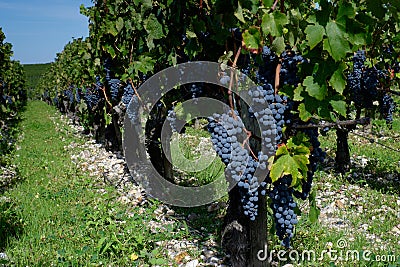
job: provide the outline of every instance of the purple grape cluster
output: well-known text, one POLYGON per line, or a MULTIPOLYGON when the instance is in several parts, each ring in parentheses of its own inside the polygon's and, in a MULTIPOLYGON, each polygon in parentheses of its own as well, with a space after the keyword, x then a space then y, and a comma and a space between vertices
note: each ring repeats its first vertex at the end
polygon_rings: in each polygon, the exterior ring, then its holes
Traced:
POLYGON ((276 234, 282 242, 282 245, 289 249, 290 246, 290 241, 294 234, 294 226, 298 223, 297 216, 294 211, 297 205, 294 201, 292 194, 294 190, 290 187, 292 180, 291 176, 286 175, 281 178, 273 184, 273 188, 269 195, 272 201, 271 204, 271 209, 273 210, 274 218, 274 222, 276 230, 276 234))
POLYGON ((128 82, 124 88, 122 99, 122 102, 127 106, 131 100, 133 96, 135 93, 133 88, 130 82, 128 82))
POLYGON ((110 92, 112 101, 118 101, 119 91, 119 89, 121 85, 121 81, 118 79, 110 79, 108 82, 108 84, 110 88, 110 92))

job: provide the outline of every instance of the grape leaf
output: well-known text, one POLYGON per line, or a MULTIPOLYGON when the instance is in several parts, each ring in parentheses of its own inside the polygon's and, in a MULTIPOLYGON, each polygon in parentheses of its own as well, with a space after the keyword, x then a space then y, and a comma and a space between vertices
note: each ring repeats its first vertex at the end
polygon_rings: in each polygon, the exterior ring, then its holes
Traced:
POLYGON ((354 18, 356 14, 354 7, 349 3, 345 3, 344 1, 339 7, 338 14, 336 20, 339 20, 343 18, 343 17, 354 18))
POLYGON ((274 2, 274 0, 264 0, 262 1, 264 6, 267 7, 272 7, 272 6, 274 2))
POLYGON ((314 83, 314 78, 311 76, 309 76, 304 80, 303 85, 306 89, 309 95, 319 100, 323 100, 325 98, 326 92, 326 87, 320 86, 316 83, 314 83))
POLYGON ((338 23, 334 21, 330 21, 326 26, 325 30, 328 38, 324 39, 323 46, 324 50, 326 50, 332 57, 335 61, 339 61, 346 57, 347 53, 351 52, 346 32, 341 28, 339 27, 338 23))
POLYGON ((282 37, 276 37, 272 44, 271 49, 278 54, 281 54, 285 49, 285 45, 284 38, 282 37))
POLYGON ((116 22, 116 28, 118 32, 120 32, 124 26, 124 21, 122 17, 119 17, 116 22))
POLYGON ((320 213, 319 209, 315 206, 310 206, 309 217, 310 222, 312 223, 316 223, 318 222, 318 218, 320 213))
POLYGON ((261 26, 264 34, 268 34, 269 33, 273 36, 282 36, 283 32, 284 24, 285 26, 288 22, 286 15, 278 11, 276 11, 272 13, 265 13, 263 17, 261 26))
POLYGON ((297 86, 294 90, 294 94, 293 99, 295 101, 301 101, 305 98, 301 96, 301 94, 304 90, 304 87, 301 85, 297 86))
POLYGON ((298 169, 300 168, 297 161, 291 156, 291 155, 287 154, 285 155, 281 155, 272 166, 270 173, 270 176, 272 180, 272 183, 276 181, 284 175, 292 175, 292 179, 297 181, 297 178, 302 176, 298 169))
POLYGON ((312 114, 308 111, 307 111, 304 103, 301 103, 298 108, 299 112, 299 116, 302 121, 308 121, 312 116, 312 114))
POLYGON ((330 104, 336 112, 343 116, 346 116, 347 111, 346 108, 346 102, 341 100, 335 101, 337 100, 332 100, 331 99, 330 104))
POLYGON ((325 34, 325 30, 323 26, 322 26, 317 23, 318 24, 307 26, 305 30, 306 35, 306 39, 307 39, 309 43, 310 49, 312 49, 322 41, 325 34))
POLYGON ((240 22, 245 23, 245 20, 243 16, 243 11, 240 1, 238 3, 238 7, 236 11, 234 13, 235 16, 240 22))
POLYGON ((163 27, 158 21, 154 14, 150 14, 150 15, 144 22, 144 26, 149 35, 148 38, 153 39, 160 39, 160 38, 164 37, 164 35, 163 30, 162 32, 163 27))
POLYGON ((248 49, 258 49, 261 45, 261 34, 257 27, 251 27, 243 33, 243 41, 248 49))
POLYGON ((335 91, 341 94, 342 94, 345 88, 346 84, 346 79, 343 73, 343 71, 347 68, 346 64, 342 62, 339 66, 339 67, 334 73, 329 81, 329 83, 335 91))

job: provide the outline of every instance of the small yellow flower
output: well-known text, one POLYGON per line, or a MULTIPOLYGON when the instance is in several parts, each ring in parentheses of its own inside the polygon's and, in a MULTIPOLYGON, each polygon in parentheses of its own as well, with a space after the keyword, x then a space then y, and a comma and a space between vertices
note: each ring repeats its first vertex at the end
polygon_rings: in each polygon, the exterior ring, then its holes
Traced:
POLYGON ((134 253, 132 253, 130 257, 131 260, 134 261, 138 259, 138 255, 137 255, 134 253))

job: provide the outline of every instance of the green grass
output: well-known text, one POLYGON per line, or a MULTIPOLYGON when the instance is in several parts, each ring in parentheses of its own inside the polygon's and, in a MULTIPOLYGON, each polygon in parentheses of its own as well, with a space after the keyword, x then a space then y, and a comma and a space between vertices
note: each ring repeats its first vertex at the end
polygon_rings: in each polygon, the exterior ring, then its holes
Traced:
POLYGON ((190 238, 184 224, 177 222, 155 232, 147 226, 150 220, 156 220, 154 211, 160 203, 151 201, 144 207, 126 206, 116 200, 117 196, 116 188, 103 186, 106 192, 99 191, 99 182, 77 169, 70 159, 70 154, 63 147, 73 142, 84 142, 84 140, 74 137, 62 122, 58 121, 63 130, 57 130, 49 116, 60 116, 52 108, 41 102, 30 102, 25 113, 21 128, 24 138, 17 144, 22 148, 14 154, 15 162, 25 180, 4 194, 13 204, 8 204, 6 209, 0 210, 2 217, 15 220, 17 225, 10 225, 7 230, 11 233, 14 227, 15 233, 8 235, 2 247, 11 260, 8 264, 18 266, 100 266, 105 265, 116 266, 139 265, 148 266, 158 264, 167 264, 166 250, 155 246, 156 241, 184 238, 190 238))

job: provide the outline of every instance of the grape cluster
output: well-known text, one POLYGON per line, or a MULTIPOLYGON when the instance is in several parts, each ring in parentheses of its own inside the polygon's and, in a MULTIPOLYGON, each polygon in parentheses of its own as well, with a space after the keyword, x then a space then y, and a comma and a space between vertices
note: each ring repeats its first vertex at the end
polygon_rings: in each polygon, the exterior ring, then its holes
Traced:
POLYGON ((110 88, 110 92, 112 101, 116 101, 118 100, 119 90, 121 83, 122 82, 118 79, 110 79, 108 82, 110 88))
POLYGON ((135 93, 133 88, 130 82, 128 82, 124 88, 124 90, 122 98, 122 102, 127 106, 131 100, 133 96, 135 93))
POLYGON ((211 135, 211 140, 213 144, 213 146, 216 152, 221 159, 224 164, 226 165, 229 163, 231 155, 231 137, 229 137, 226 129, 219 123, 215 121, 213 117, 209 117, 211 118, 208 118, 208 122, 207 129, 211 135))
POLYGON ((94 88, 88 88, 87 87, 86 92, 84 95, 84 99, 86 104, 89 109, 89 110, 93 110, 99 103, 101 98, 100 97, 99 90, 98 90, 94 88))
POLYGON ((131 100, 132 102, 131 104, 126 111, 128 117, 133 124, 138 124, 140 121, 139 112, 140 106, 139 99, 137 95, 134 95, 131 100))
POLYGON ((304 58, 300 55, 299 55, 294 51, 290 49, 288 49, 282 53, 281 56, 280 80, 281 81, 283 81, 283 84, 292 85, 297 86, 300 81, 297 74, 298 70, 298 66, 300 63, 304 63, 306 62, 304 58))
POLYGON ((277 235, 282 242, 282 245, 289 249, 290 246, 290 241, 294 234, 294 226, 298 223, 297 216, 294 211, 296 204, 292 196, 293 190, 290 186, 292 181, 291 176, 286 175, 281 178, 272 185, 274 185, 273 189, 269 194, 272 201, 271 206, 272 211, 273 209, 274 221, 277 235))
POLYGON ((365 55, 365 51, 361 50, 360 50, 358 51, 357 51, 353 58, 353 72, 349 73, 349 74, 347 78, 347 84, 350 91, 351 96, 357 108, 361 108, 363 104, 362 91, 362 76, 364 65, 364 63, 366 59, 365 55))
POLYGON ((253 104, 249 112, 253 114, 259 120, 261 124, 262 136, 268 149, 275 149, 276 147, 272 146, 271 142, 279 144, 281 141, 283 135, 282 132, 285 123, 291 123, 290 119, 285 120, 286 114, 288 110, 289 106, 286 104, 288 100, 286 96, 282 96, 275 93, 271 84, 264 84, 248 91, 248 93, 252 98, 252 102, 253 104))
POLYGON ((256 74, 256 79, 259 84, 274 84, 275 80, 276 72, 277 65, 279 64, 279 58, 269 47, 265 46, 264 46, 262 50, 262 52, 261 57, 262 61, 258 66, 258 70, 256 74))
POLYGON ((201 85, 197 84, 193 84, 190 86, 190 90, 192 95, 192 100, 193 98, 195 103, 197 102, 197 98, 202 94, 203 90, 201 85))
POLYGON ((377 89, 379 85, 379 82, 378 77, 379 71, 375 68, 367 68, 363 73, 362 87, 363 91, 362 94, 364 107, 367 108, 372 108, 373 106, 373 102, 377 99, 378 93, 377 89))
POLYGON ((7 95, 2 95, 3 103, 10 105, 13 103, 12 98, 11 96, 7 95))
POLYGON ((391 124, 393 120, 393 113, 395 109, 395 103, 392 97, 387 93, 385 93, 382 98, 380 102, 381 102, 380 107, 382 116, 383 116, 387 124, 391 124))
POLYGON ((81 102, 81 98, 82 90, 80 88, 76 87, 75 90, 75 98, 77 103, 80 103, 81 102))
POLYGON ((66 99, 70 102, 68 103, 73 104, 75 99, 74 95, 71 90, 72 89, 66 89, 68 90, 64 90, 64 97, 66 97, 66 99))
POLYGON ((244 214, 251 220, 255 220, 257 215, 258 203, 257 205, 258 197, 259 180, 254 174, 256 169, 259 165, 248 153, 241 143, 246 135, 243 130, 244 126, 236 110, 233 115, 231 111, 230 112, 221 114, 213 114, 213 116, 208 118, 209 122, 208 126, 208 130, 211 134, 213 144, 216 151, 222 160, 227 166, 225 170, 225 175, 238 184, 244 214))

